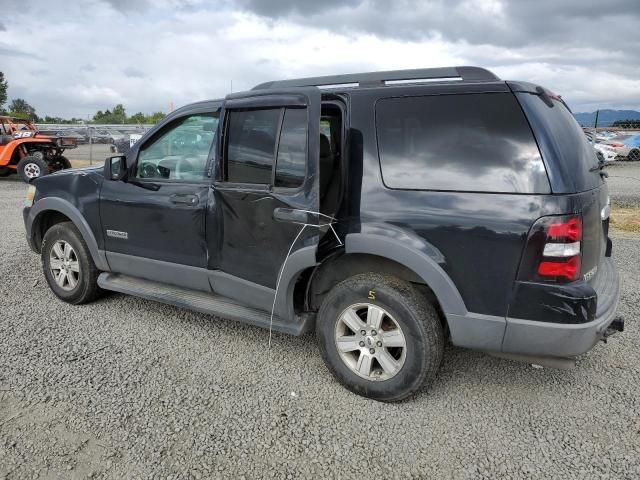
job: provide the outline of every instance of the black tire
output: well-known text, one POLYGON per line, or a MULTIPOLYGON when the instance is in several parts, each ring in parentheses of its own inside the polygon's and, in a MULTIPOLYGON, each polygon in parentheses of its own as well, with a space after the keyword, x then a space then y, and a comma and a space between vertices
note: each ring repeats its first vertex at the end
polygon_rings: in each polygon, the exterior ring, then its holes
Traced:
POLYGON ((0 167, 0 177, 5 177, 11 174, 12 170, 8 168, 4 167, 0 167))
POLYGON ((61 165, 62 163, 63 169, 68 169, 72 168, 72 165, 70 161, 67 157, 60 155, 59 158, 61 165))
POLYGON ((49 173, 49 167, 45 160, 36 156, 28 155, 18 162, 17 167, 17 171, 24 182, 28 183, 37 178, 39 178, 49 173))
POLYGON ((640 161, 640 149, 636 148, 634 148, 630 150, 630 151, 627 158, 630 161, 640 161))
POLYGON ((92 259, 87 246, 79 231, 72 222, 64 222, 53 225, 44 235, 41 252, 41 258, 44 275, 51 289, 56 296, 67 303, 76 304, 88 303, 98 297, 100 292, 97 282, 99 272, 92 259), (51 262, 52 252, 57 242, 67 242, 71 247, 75 255, 70 258, 76 258, 79 266, 77 282, 73 288, 65 289, 57 283, 51 268, 51 262))
POLYGON ((60 155, 60 156, 54 158, 54 159, 50 164, 51 170, 56 171, 73 168, 72 167, 71 162, 64 156, 60 155))
POLYGON ((36 158, 43 160, 45 159, 45 155, 43 151, 39 150, 35 150, 30 152, 29 151, 29 155, 36 158))
MULTIPOLYGON (((366 273, 351 277, 336 285, 325 297, 319 311, 316 326, 316 336, 323 359, 336 379, 354 393, 380 401, 390 402, 403 400, 433 381, 442 362, 444 346, 444 333, 437 311, 411 284, 391 276, 373 273, 366 273), (336 344, 336 329, 341 314, 352 306, 361 304, 373 305, 384 309, 395 321, 402 331, 406 342, 404 363, 397 373, 387 379, 377 381, 364 378, 355 373, 341 357, 336 344)), ((372 366, 378 361, 372 360, 372 366)), ((363 353, 354 352, 356 356, 363 353)))

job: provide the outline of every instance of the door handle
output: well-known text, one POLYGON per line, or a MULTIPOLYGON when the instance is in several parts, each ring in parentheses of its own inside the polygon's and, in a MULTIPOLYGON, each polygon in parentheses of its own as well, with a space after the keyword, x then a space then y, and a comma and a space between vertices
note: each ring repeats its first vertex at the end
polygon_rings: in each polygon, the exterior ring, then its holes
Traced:
POLYGON ((193 206, 196 206, 198 203, 198 197, 195 195, 189 195, 175 194, 170 196, 170 201, 174 204, 193 206))
POLYGON ((288 208, 279 208, 281 207, 274 209, 273 214, 273 218, 277 221, 292 223, 303 224, 309 224, 309 215, 306 211, 288 208))

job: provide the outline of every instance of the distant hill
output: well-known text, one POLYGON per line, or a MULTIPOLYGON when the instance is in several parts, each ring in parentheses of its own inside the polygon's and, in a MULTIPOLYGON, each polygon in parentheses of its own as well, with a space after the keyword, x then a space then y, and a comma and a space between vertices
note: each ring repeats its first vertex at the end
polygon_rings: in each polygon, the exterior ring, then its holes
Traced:
MULTIPOLYGON (((622 120, 640 120, 640 112, 633 110, 616 110, 604 109, 599 111, 598 122, 598 127, 603 126, 601 127, 611 126, 615 121, 622 120)), ((574 116, 580 125, 588 127, 593 127, 595 123, 596 112, 586 113, 574 113, 574 116)))

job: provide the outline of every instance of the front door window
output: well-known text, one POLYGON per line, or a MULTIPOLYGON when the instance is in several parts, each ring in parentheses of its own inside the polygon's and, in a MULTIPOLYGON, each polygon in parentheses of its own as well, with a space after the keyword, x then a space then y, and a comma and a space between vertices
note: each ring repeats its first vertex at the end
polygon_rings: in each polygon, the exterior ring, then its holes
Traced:
POLYGON ((136 177, 140 179, 163 179, 190 182, 207 180, 207 163, 217 128, 218 120, 218 113, 202 113, 181 118, 170 124, 152 140, 144 144, 140 150, 136 171, 136 177))

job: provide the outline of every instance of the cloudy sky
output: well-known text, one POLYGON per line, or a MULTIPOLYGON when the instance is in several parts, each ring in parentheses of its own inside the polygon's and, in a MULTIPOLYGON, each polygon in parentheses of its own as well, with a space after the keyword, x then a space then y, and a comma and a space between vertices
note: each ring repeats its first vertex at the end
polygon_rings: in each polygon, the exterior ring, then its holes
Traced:
POLYGON ((640 0, 451 0, 445 1, 383 0, 139 0, 33 1, 1 0, 3 13, 0 17, 0 67, 9 83, 9 98, 22 97, 35 107, 39 115, 76 116, 83 117, 122 102, 128 113, 166 111, 171 101, 175 107, 197 100, 225 96, 233 82, 233 91, 247 89, 260 82, 274 79, 375 70, 457 65, 479 65, 491 69, 502 78, 537 82, 563 95, 574 111, 591 111, 597 108, 640 109, 640 0))

